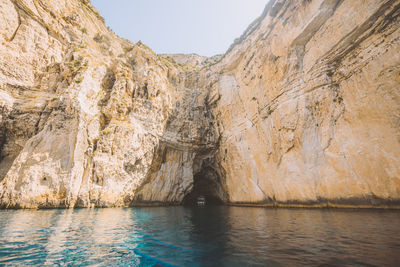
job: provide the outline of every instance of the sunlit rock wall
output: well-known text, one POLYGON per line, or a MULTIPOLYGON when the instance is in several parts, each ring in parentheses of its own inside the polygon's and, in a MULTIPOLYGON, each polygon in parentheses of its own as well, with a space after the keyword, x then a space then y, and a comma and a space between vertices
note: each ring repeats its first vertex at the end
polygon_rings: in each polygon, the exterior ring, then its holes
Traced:
POLYGON ((180 203, 193 184, 193 160, 199 150, 214 148, 217 138, 210 115, 203 107, 206 96, 201 88, 196 88, 192 80, 181 67, 157 55, 142 43, 135 45, 114 35, 104 24, 102 18, 88 1, 0 0, 0 9, 0 206, 28 208, 47 207, 90 207, 127 206, 136 201, 156 201, 180 203), (159 161, 159 155, 165 155, 167 159, 159 161))
POLYGON ((214 112, 221 136, 218 157, 219 164, 226 174, 226 187, 230 202, 282 204, 311 204, 398 205, 400 198, 400 13, 400 1, 330 0, 299 1, 271 1, 262 17, 256 21, 213 71, 220 73, 218 82, 213 85, 214 98, 219 99, 214 112))

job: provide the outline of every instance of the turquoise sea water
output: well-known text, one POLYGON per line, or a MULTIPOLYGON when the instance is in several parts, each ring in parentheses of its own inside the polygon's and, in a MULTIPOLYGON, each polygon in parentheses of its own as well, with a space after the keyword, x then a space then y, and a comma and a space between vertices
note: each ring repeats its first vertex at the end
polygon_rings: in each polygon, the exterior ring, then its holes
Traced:
POLYGON ((53 210, 4 210, 0 211, 0 265, 25 265, 74 266, 86 265, 99 266, 303 266, 400 266, 400 211, 280 209, 250 208, 219 206, 221 207, 171 207, 149 208, 53 210))

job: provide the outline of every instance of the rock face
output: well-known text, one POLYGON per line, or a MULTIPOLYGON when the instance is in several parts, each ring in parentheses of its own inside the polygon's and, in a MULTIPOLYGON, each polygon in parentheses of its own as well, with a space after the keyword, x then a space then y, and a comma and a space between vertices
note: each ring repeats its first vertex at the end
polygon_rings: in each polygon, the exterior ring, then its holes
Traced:
POLYGON ((161 56, 171 61, 175 61, 175 62, 183 67, 193 68, 195 70, 200 68, 200 69, 217 63, 222 59, 223 55, 216 55, 212 57, 198 56, 200 55, 194 54, 161 54, 161 56))
POLYGON ((200 194, 216 202, 277 205, 320 205, 397 206, 400 200, 400 0, 343 0, 271 0, 263 13, 231 47, 221 60, 179 55, 158 56, 142 43, 133 44, 116 36, 105 26, 101 17, 88 0, 0 0, 0 206, 13 208, 64 207, 105 207, 147 204, 173 204, 190 203, 200 194))
POLYGON ((222 73, 213 88, 219 99, 214 110, 221 137, 218 155, 219 166, 225 170, 226 186, 230 202, 242 202, 323 204, 327 203, 364 205, 395 204, 400 199, 400 77, 399 73, 400 63, 400 1, 358 1, 323 0, 317 1, 271 1, 262 19, 243 37, 243 41, 232 48, 218 67, 222 73))
POLYGON ((207 94, 195 85, 197 74, 189 75, 165 59, 154 54, 151 50, 141 43, 134 45, 128 41, 120 39, 104 26, 101 17, 88 1, 56 1, 0 0, 1 17, 1 44, 0 81, 1 127, 0 204, 4 207, 20 207, 25 208, 50 207, 126 206, 139 201, 151 202, 156 201, 180 203, 185 195, 190 191, 193 183, 193 160, 201 161, 216 147, 217 139, 211 113, 203 107, 207 94))

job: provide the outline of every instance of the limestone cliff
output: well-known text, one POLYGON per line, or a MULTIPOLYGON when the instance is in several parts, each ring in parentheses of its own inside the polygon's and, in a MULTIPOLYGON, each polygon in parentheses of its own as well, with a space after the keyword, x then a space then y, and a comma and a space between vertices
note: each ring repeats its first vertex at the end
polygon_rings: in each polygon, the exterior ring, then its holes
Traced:
POLYGON ((396 206, 400 200, 400 0, 271 0, 262 14, 231 47, 221 60, 179 55, 158 56, 142 43, 134 44, 118 37, 104 25, 102 18, 88 0, 0 0, 0 207, 26 208, 49 207, 104 207, 146 204, 172 204, 189 203, 199 194, 205 194, 208 199, 221 202, 278 205, 290 204, 396 206))
POLYGON ((400 29, 400 1, 336 0, 300 1, 271 1, 261 18, 250 28, 213 71, 221 74, 213 87, 216 102, 214 112, 221 136, 221 140, 217 156, 220 168, 225 171, 226 187, 230 202, 305 204, 395 205, 400 199, 400 29))
POLYGON ((212 57, 198 56, 200 55, 194 54, 161 54, 161 56, 173 62, 174 62, 182 67, 187 69, 191 68, 191 70, 198 70, 217 63, 222 59, 223 55, 216 55, 212 57))
POLYGON ((99 14, 88 1, 0 0, 1 47, 0 78, 1 131, 0 204, 4 207, 21 207, 25 208, 48 207, 126 206, 136 201, 158 201, 179 203, 190 190, 193 182, 193 160, 215 147, 217 139, 211 115, 204 107, 206 95, 203 90, 195 86, 196 74, 186 75, 185 71, 155 54, 141 42, 135 45, 116 36, 106 28, 99 14))

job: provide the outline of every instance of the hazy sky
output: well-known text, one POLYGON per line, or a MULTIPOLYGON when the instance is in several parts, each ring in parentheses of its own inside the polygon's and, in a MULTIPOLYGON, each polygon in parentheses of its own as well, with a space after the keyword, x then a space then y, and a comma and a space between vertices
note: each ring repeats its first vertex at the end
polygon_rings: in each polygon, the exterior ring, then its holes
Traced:
POLYGON ((157 53, 195 53, 207 56, 224 53, 235 39, 241 35, 250 23, 260 15, 269 0, 112 0, 92 0, 92 2, 106 20, 106 24, 120 36, 135 42, 140 40, 151 47, 157 53))

